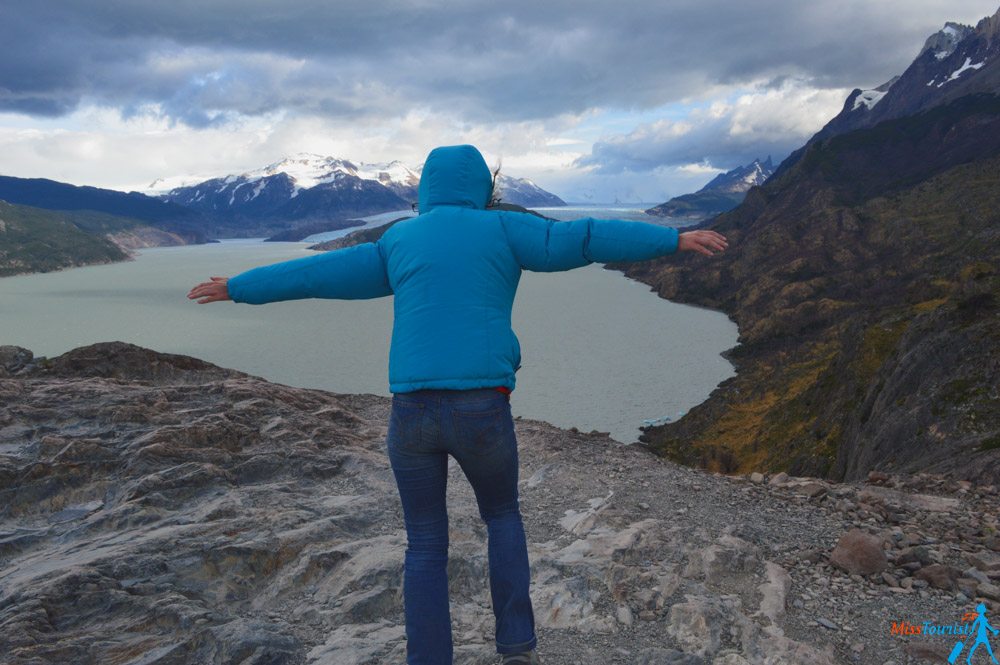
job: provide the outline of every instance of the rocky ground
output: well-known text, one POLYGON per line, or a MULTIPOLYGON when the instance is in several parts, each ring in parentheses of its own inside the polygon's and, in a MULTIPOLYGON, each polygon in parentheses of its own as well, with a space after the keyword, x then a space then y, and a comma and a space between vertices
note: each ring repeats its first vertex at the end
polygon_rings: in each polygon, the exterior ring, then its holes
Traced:
MULTIPOLYGON (((384 449, 389 399, 373 395, 345 395, 285 386, 186 357, 161 354, 126 343, 85 346, 53 359, 33 359, 29 351, 0 346, 0 662, 14 664, 170 665, 183 663, 340 665, 405 662, 401 591, 405 534, 398 497, 384 449)), ((560 429, 540 421, 518 419, 522 508, 528 535, 540 653, 546 665, 615 663, 709 665, 945 662, 955 636, 891 635, 892 623, 952 625, 980 599, 1000 613, 997 488, 949 481, 941 477, 872 475, 867 482, 837 484, 806 478, 719 475, 675 465, 636 445, 622 445, 603 434, 560 429)), ((495 664, 484 529, 471 490, 453 461, 449 486, 451 537, 450 572, 456 663, 495 664)))

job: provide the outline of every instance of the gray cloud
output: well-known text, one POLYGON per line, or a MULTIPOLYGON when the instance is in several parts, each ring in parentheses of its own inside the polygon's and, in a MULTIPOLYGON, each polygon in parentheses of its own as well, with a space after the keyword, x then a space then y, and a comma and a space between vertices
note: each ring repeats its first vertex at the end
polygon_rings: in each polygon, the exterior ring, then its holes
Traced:
POLYGON ((776 165, 793 150, 802 145, 808 137, 791 134, 784 137, 765 139, 751 137, 729 137, 726 132, 728 128, 723 121, 702 124, 697 130, 680 137, 637 131, 593 144, 592 154, 578 160, 578 166, 596 166, 598 173, 644 172, 668 165, 680 165, 707 162, 711 165, 726 169, 749 163, 756 158, 763 160, 770 154, 776 165))
POLYGON ((571 0, 448 3, 305 0, 289 3, 240 0, 111 3, 97 2, 6 0, 0 9, 0 39, 5 47, 0 65, 0 109, 44 116, 64 115, 85 100, 117 106, 129 114, 151 102, 178 121, 197 127, 223 122, 237 114, 258 114, 279 108, 343 118, 398 115, 412 104, 447 111, 476 122, 535 119, 596 108, 648 109, 698 93, 707 86, 793 75, 827 88, 875 85, 904 69, 927 36, 948 20, 972 21, 993 11, 984 1, 931 0, 849 4, 776 0, 754 3, 686 0, 675 2, 594 3, 571 0))
POLYGON ((718 168, 728 169, 771 154, 776 164, 802 144, 818 129, 817 123, 832 117, 842 106, 846 93, 845 89, 817 90, 796 79, 782 77, 781 81, 768 81, 730 103, 718 101, 708 107, 692 109, 681 121, 663 120, 642 124, 627 133, 610 136, 593 144, 591 153, 577 160, 577 166, 594 167, 598 173, 647 172, 662 166, 678 166, 706 162, 718 168))

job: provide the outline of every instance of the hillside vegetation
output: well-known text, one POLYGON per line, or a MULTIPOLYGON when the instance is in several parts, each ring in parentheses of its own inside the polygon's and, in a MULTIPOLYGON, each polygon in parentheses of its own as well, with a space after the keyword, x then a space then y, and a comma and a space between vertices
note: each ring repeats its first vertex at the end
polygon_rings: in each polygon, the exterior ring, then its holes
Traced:
POLYGON ((678 422, 648 429, 643 438, 653 450, 677 460, 727 472, 757 469, 858 479, 872 469, 939 471, 970 478, 1000 480, 1000 270, 1000 98, 978 95, 932 111, 816 142, 792 169, 750 191, 743 205, 703 225, 726 234, 731 249, 714 259, 686 255, 633 264, 609 265, 653 286, 663 298, 723 309, 740 325, 740 344, 729 353, 739 372, 678 422))
POLYGON ((86 212, 66 213, 16 205, 0 200, 0 277, 32 272, 47 272, 67 267, 119 261, 129 258, 128 252, 103 236, 101 232, 123 231, 136 225, 132 222, 98 213, 86 212))

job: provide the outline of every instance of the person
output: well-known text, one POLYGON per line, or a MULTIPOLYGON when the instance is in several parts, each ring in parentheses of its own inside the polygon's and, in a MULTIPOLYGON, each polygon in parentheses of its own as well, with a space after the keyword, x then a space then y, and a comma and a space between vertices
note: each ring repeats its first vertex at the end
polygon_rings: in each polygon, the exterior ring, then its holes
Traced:
POLYGON ((540 663, 531 601, 529 559, 518 494, 518 453, 510 402, 521 360, 520 342, 511 327, 512 306, 522 270, 545 272, 568 270, 597 262, 646 260, 686 250, 713 256, 727 248, 725 236, 707 229, 679 233, 676 228, 638 221, 586 218, 554 222, 530 213, 489 208, 495 179, 478 149, 470 145, 435 147, 426 159, 418 185, 418 215, 394 224, 376 241, 254 268, 230 278, 215 277, 192 288, 187 297, 205 303, 225 300, 253 304, 305 298, 367 299, 394 295, 388 374, 392 400, 385 446, 402 505, 407 541, 402 572, 407 663, 430 665, 451 664, 453 651, 447 576, 448 538, 446 499, 448 456, 454 457, 472 487, 488 536, 487 557, 497 650, 506 665, 540 663))

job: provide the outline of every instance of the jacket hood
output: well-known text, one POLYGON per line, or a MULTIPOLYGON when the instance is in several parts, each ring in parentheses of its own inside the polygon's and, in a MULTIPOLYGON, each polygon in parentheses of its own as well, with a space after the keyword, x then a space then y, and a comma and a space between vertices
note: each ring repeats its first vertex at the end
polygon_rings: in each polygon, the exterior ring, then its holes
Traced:
POLYGON ((462 145, 437 147, 430 152, 423 166, 418 188, 418 212, 422 214, 428 212, 437 206, 446 205, 485 209, 492 190, 492 175, 483 157, 476 147, 466 144, 462 145))

